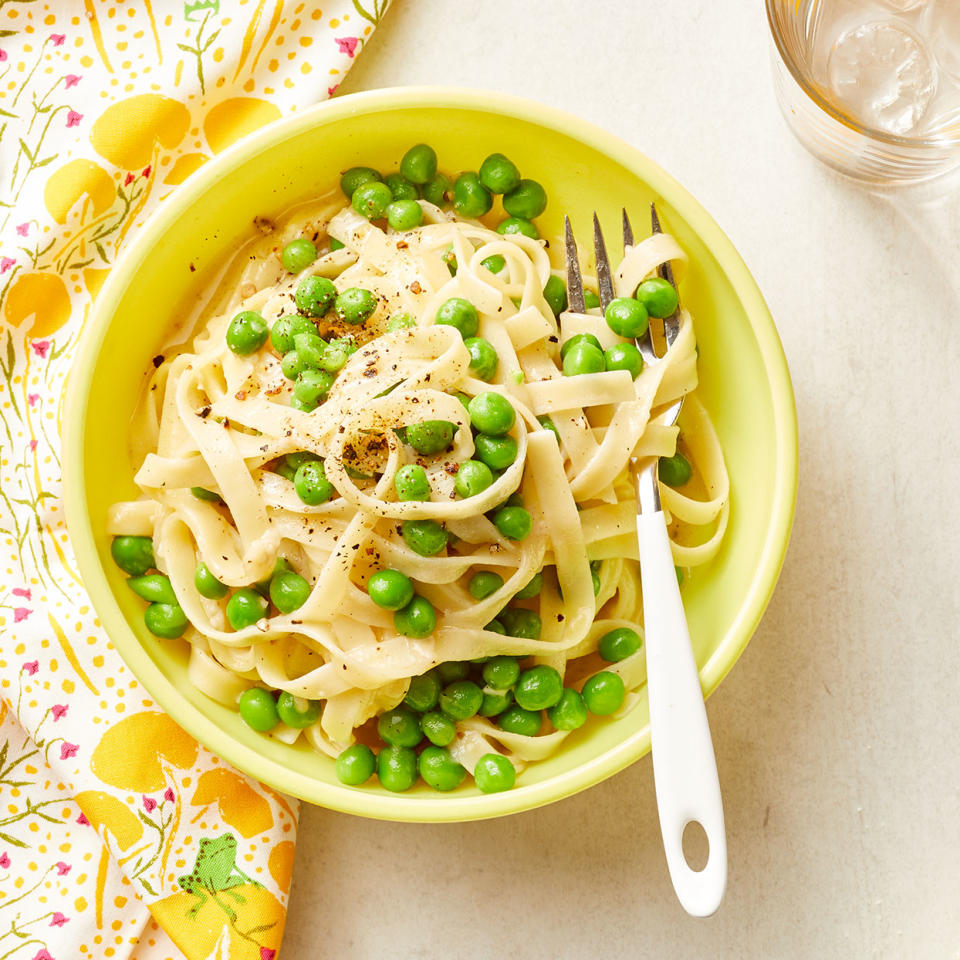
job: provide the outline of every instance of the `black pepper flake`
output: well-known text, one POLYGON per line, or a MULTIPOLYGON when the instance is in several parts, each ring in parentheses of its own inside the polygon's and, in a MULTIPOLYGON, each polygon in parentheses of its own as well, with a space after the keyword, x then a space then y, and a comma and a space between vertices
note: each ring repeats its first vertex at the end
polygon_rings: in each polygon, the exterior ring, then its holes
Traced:
POLYGON ((196 268, 192 261, 189 265, 189 269, 191 273, 196 272, 196 268))
POLYGON ((204 407, 199 411, 197 416, 203 419, 207 418, 211 412, 211 408, 209 405, 204 407))
POLYGON ((552 335, 547 338, 551 343, 557 343, 559 342, 559 338, 554 335, 552 335))
POLYGON ((153 357, 152 362, 155 368, 157 368, 163 363, 165 358, 161 353, 153 357))

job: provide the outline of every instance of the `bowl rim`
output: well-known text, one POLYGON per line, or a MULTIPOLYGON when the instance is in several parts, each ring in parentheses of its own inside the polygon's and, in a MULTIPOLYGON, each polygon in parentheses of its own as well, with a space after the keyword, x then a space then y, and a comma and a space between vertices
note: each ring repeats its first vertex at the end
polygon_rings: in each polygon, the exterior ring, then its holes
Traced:
POLYGON ((737 616, 699 672, 705 696, 709 696, 736 662, 754 633, 773 592, 788 547, 795 506, 798 475, 798 432, 793 388, 781 342, 759 288, 736 249, 710 215, 687 190, 646 155, 609 132, 573 114, 522 97, 461 87, 415 86, 365 91, 332 99, 266 125, 228 147, 184 182, 152 215, 115 262, 97 298, 67 386, 67 406, 63 432, 64 498, 68 532, 87 592, 104 628, 120 655, 151 697, 200 743, 248 775, 298 798, 342 812, 398 822, 450 822, 481 819, 525 811, 566 797, 606 779, 642 757, 651 746, 648 723, 600 755, 561 775, 501 793, 467 797, 388 797, 311 778, 239 742, 185 698, 151 658, 121 614, 98 557, 92 523, 84 502, 84 419, 94 366, 118 301, 131 282, 141 256, 223 172, 253 160, 268 144, 274 145, 298 135, 317 124, 393 108, 446 108, 498 114, 539 125, 576 139, 640 175, 651 188, 668 201, 695 230, 722 266, 746 313, 760 351, 772 399, 776 439, 776 477, 770 517, 760 558, 737 616))

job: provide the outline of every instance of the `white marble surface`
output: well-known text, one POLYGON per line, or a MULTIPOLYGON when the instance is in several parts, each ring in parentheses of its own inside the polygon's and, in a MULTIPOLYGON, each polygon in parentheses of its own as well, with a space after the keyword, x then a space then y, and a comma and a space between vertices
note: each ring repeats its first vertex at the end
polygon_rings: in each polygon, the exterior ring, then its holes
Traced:
POLYGON ((795 382, 800 424, 801 477, 793 539, 777 592, 750 648, 708 704, 725 798, 730 866, 727 899, 716 917, 698 922, 685 916, 673 898, 660 846, 649 758, 585 793, 541 810, 497 821, 440 827, 379 823, 305 807, 283 960, 558 958, 960 958, 960 711, 957 676, 960 610, 957 421, 960 356, 956 294, 916 232, 894 208, 818 166, 793 141, 777 111, 769 78, 766 28, 760 3, 718 3, 713 0, 484 0, 478 3, 398 0, 344 86, 345 91, 424 83, 483 87, 524 94, 592 119, 647 152, 689 188, 727 231, 752 269, 777 320, 795 382))

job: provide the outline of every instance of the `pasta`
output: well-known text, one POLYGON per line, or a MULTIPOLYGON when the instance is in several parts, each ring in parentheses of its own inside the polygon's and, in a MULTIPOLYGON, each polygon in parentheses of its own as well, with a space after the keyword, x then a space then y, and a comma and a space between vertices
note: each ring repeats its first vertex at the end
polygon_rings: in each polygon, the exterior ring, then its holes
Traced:
MULTIPOLYGON (((661 487, 678 568, 706 564, 721 546, 728 515, 728 482, 717 437, 696 395, 697 373, 693 319, 682 309, 680 333, 664 359, 633 376, 626 368, 564 376, 559 350, 576 335, 591 335, 606 349, 620 342, 598 310, 555 315, 543 292, 554 273, 543 241, 517 233, 505 235, 420 199, 421 225, 404 231, 382 226, 334 199, 296 210, 245 247, 200 315, 192 338, 167 352, 149 377, 132 428, 140 498, 111 508, 107 531, 121 540, 151 538, 154 568, 169 581, 190 647, 190 680, 207 695, 234 708, 250 688, 284 692, 310 723, 273 723, 271 735, 291 744, 302 735, 313 748, 334 758, 355 742, 373 743, 372 722, 402 704, 415 679, 441 666, 508 657, 552 668, 572 687, 602 670, 619 676, 627 693, 616 715, 630 710, 645 679, 642 648, 608 664, 596 653, 603 637, 621 629, 642 633, 633 493, 628 460, 675 455, 679 435, 696 475, 681 487, 661 487), (330 278, 338 291, 370 291, 375 309, 359 323, 327 313, 313 319, 335 371, 305 378, 274 347, 299 315, 308 278, 330 278), (431 630, 397 628, 403 614, 375 602, 371 576, 384 570, 403 573, 383 590, 409 580, 436 618, 431 630), (482 465, 474 400, 494 394, 509 401, 514 421, 490 448, 516 450, 512 461, 495 470, 482 465), (264 599, 252 622, 231 626, 228 592, 269 596, 288 572, 307 583, 298 605, 284 612, 264 599), (433 322, 451 300, 473 304, 480 337, 495 350, 495 372, 481 380, 471 347, 455 324, 433 322), (257 314, 275 334, 246 354, 229 344, 237 315, 257 314), (399 497, 403 466, 421 466, 430 490, 424 500, 399 497), (319 254, 297 273, 285 270, 280 253, 307 239, 319 254), (309 463, 328 496, 312 504, 301 497, 300 467, 309 463), (500 526, 512 506, 529 517, 529 534, 513 537, 500 526), (686 397, 678 426, 666 426, 660 412, 678 397, 686 397), (436 453, 433 433, 416 448, 409 442, 425 424, 444 425, 436 453), (412 536, 437 531, 445 533, 440 550, 423 551, 412 536), (496 574, 488 594, 473 588, 476 573, 496 574), (313 382, 326 387, 313 409, 303 399, 313 382), (201 592, 198 564, 216 587, 201 592), (478 487, 465 497, 462 486, 476 474, 478 487)), ((476 711, 458 721, 448 753, 470 773, 486 754, 503 754, 518 771, 555 751, 571 730, 521 735, 476 711)), ((681 276, 687 257, 673 238, 663 233, 632 246, 615 272, 615 293, 626 298, 667 260, 681 276)), ((309 331, 295 337, 300 353, 315 343, 309 331)), ((508 697, 487 684, 483 694, 508 697)), ((449 668, 442 680, 463 675, 449 668)))

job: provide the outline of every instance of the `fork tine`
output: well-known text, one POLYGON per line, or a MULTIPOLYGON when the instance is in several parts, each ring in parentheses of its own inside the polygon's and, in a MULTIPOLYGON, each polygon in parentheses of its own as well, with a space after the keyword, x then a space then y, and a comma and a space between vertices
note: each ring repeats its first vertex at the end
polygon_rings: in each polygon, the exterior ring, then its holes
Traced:
POLYGON ((624 251, 626 255, 626 247, 634 245, 634 237, 632 229, 626 209, 622 207, 622 231, 624 251))
POLYGON ((594 228, 594 242, 598 284, 601 307, 605 312, 610 302, 614 299, 614 294, 610 264, 606 249, 605 243, 597 214, 594 212, 593 218, 594 228))
MULTIPOLYGON (((671 264, 668 260, 658 268, 658 274, 661 278, 666 280, 676 289, 676 284, 671 264)), ((651 214, 651 231, 654 235, 663 232, 655 205, 652 201, 650 206, 651 214)))
POLYGON ((565 216, 565 252, 567 279, 568 307, 571 312, 586 313, 584 291, 576 244, 573 236, 569 217, 565 216))

